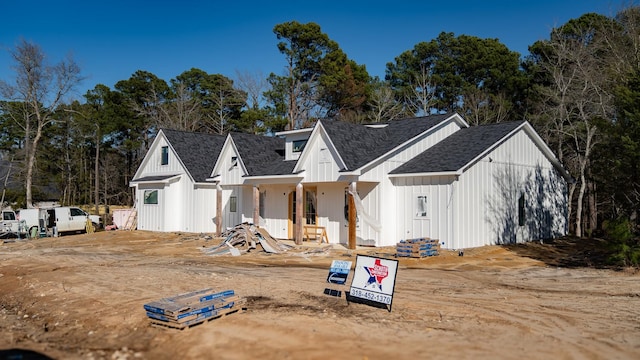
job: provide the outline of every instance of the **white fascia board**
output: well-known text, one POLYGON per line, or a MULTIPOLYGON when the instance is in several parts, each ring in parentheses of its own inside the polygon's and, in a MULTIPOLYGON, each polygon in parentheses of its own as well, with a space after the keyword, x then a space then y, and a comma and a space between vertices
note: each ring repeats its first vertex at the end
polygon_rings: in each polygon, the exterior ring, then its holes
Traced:
POLYGON ((164 138, 165 142, 169 143, 165 136, 163 131, 161 129, 156 135, 145 156, 136 171, 133 177, 133 179, 139 178, 141 174, 140 174, 146 166, 148 162, 150 157, 152 156, 153 152, 157 146, 157 144, 160 140, 160 138, 164 138))
POLYGON ((221 160, 226 148, 231 145, 228 144, 232 141, 230 135, 232 134, 228 134, 222 147, 219 153, 214 166, 210 175, 210 178, 207 178, 207 182, 208 181, 213 178, 220 177, 220 173, 219 168, 220 167, 222 162, 221 160))
POLYGON ((313 128, 302 128, 304 129, 289 130, 277 132, 273 135, 277 137, 285 135, 297 134, 311 132, 313 131, 313 128))
POLYGON ((568 183, 575 180, 573 178, 560 162, 554 153, 549 147, 546 143, 535 130, 531 124, 527 121, 525 121, 524 126, 525 131, 530 135, 536 145, 541 149, 543 153, 562 175, 568 183))
POLYGON ((459 170, 457 171, 431 172, 415 173, 390 174, 388 174, 389 179, 390 178, 399 178, 420 177, 443 176, 458 176, 462 175, 462 171, 459 170))
POLYGON ((526 123, 524 122, 497 141, 492 144, 491 146, 471 160, 464 165, 460 170, 461 173, 467 170, 471 166, 494 150, 508 139, 521 130, 526 123))
POLYGON ((234 152, 236 154, 237 160, 240 165, 242 171, 244 175, 248 174, 248 172, 244 164, 240 155, 237 147, 230 133, 229 136, 231 140, 231 145, 234 152))
POLYGON ((435 126, 429 129, 406 141, 392 149, 386 153, 364 165, 358 170, 362 173, 362 169, 365 169, 388 157, 391 154, 409 144, 419 138, 427 136, 431 133, 436 131, 450 121, 453 121, 457 123, 462 127, 469 127, 468 123, 461 118, 457 113, 453 113, 450 117, 445 119, 435 126))
POLYGON ((299 167, 301 167, 312 148, 309 144, 313 141, 318 141, 314 140, 322 135, 320 134, 324 134, 328 140, 328 144, 327 145, 331 147, 333 151, 338 157, 337 165, 341 168, 346 168, 345 162, 343 160, 340 154, 337 150, 331 139, 322 125, 321 121, 318 121, 315 126, 309 137, 308 141, 299 157, 293 170, 294 173, 306 170, 299 167))
MULTIPOLYGON (((130 181, 130 185, 131 183, 138 184, 143 184, 141 183, 148 184, 168 184, 176 182, 182 177, 182 174, 177 174, 163 179, 153 180, 134 181, 130 181)), ((154 175, 149 175, 152 176, 154 175)))
MULTIPOLYGON (((232 152, 236 154, 237 159, 244 174, 248 173, 244 164, 237 149, 236 145, 231 135, 232 134, 228 134, 222 147, 217 159, 214 167, 211 173, 211 177, 207 178, 207 182, 210 179, 214 179, 221 176, 220 166, 223 162, 222 158, 226 152, 226 149, 229 148, 232 152)), ((219 180, 213 180, 218 182, 219 180)))
POLYGON ((296 174, 276 175, 250 176, 244 177, 243 184, 254 184, 252 185, 259 184, 296 184, 304 179, 304 172, 296 174))

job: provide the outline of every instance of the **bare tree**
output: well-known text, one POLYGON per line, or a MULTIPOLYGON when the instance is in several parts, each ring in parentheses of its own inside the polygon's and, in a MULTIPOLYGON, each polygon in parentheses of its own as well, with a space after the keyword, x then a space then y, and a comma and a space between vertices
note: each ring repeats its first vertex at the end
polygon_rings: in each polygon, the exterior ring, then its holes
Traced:
POLYGON ((369 105, 371 109, 369 118, 375 122, 390 121, 400 117, 402 114, 402 106, 395 99, 393 90, 385 83, 380 82, 375 85, 369 100, 369 105))
MULTIPOLYGON (((541 94, 545 97, 546 109, 551 129, 549 133, 555 140, 559 159, 565 163, 577 182, 569 186, 569 199, 573 199, 576 190, 577 196, 575 215, 575 234, 582 237, 584 225, 582 219, 585 193, 590 181, 589 177, 591 157, 600 135, 597 121, 613 119, 613 97, 611 93, 610 77, 603 76, 610 64, 606 55, 606 44, 601 37, 593 35, 593 29, 576 27, 569 29, 554 29, 552 40, 547 43, 549 51, 544 52, 540 64, 550 77, 551 85, 541 90, 541 94)), ((569 209, 570 215, 572 210, 570 204, 569 209)))
POLYGON ((14 85, 0 80, 0 94, 5 98, 22 104, 21 113, 9 112, 10 117, 24 130, 24 140, 26 179, 26 203, 29 208, 33 206, 32 188, 35 164, 38 147, 43 136, 43 129, 53 121, 53 114, 65 98, 82 79, 79 67, 70 56, 66 59, 54 65, 47 64, 45 54, 39 46, 23 39, 14 50, 10 52, 15 64, 13 68, 16 74, 16 81, 14 85))
POLYGON ((202 106, 201 102, 194 98, 192 94, 187 88, 185 84, 181 82, 173 83, 173 98, 159 106, 158 127, 187 131, 195 131, 203 126, 202 119, 202 106))
POLYGON ((405 100, 412 112, 416 115, 426 116, 430 114, 437 101, 435 93, 436 87, 433 81, 433 77, 431 72, 427 65, 423 61, 420 66, 420 72, 413 76, 412 77, 411 86, 412 92, 405 100))
POLYGON ((473 87, 464 92, 464 103, 461 110, 466 120, 473 125, 479 125, 489 123, 498 123, 506 120, 510 112, 510 104, 502 94, 494 95, 487 93, 485 90, 473 87))
POLYGON ((242 72, 236 71, 236 86, 241 90, 247 93, 247 108, 258 109, 262 101, 262 95, 269 85, 265 77, 260 72, 253 74, 246 72, 242 72))

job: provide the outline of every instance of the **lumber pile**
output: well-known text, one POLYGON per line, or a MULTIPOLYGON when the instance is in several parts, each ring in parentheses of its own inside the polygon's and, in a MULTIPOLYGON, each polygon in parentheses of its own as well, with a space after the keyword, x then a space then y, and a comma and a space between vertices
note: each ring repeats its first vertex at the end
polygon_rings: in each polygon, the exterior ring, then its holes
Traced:
POLYGON ((228 315, 246 310, 242 305, 246 304, 246 299, 239 296, 232 290, 228 290, 217 292, 210 288, 182 294, 181 294, 145 304, 144 307, 147 316, 152 326, 168 328, 182 329, 190 327, 215 319, 228 315))
POLYGON ((259 247, 264 251, 270 253, 281 253, 286 251, 292 247, 280 242, 269 234, 265 229, 257 227, 252 224, 246 223, 242 223, 222 233, 223 242, 216 246, 204 249, 203 252, 208 255, 221 255, 230 254, 234 256, 238 256, 242 254, 258 248, 259 247))
POLYGON ((431 256, 437 256, 439 253, 440 245, 438 239, 422 238, 412 239, 402 240, 397 244, 396 249, 397 253, 397 257, 404 257, 421 258, 431 256))

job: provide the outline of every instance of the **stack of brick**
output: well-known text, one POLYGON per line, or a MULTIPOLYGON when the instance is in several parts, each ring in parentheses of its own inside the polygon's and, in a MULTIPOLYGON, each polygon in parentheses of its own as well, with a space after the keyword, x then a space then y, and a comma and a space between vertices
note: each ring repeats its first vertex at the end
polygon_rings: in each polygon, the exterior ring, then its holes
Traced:
POLYGON ((397 257, 404 257, 421 258, 431 256, 435 256, 439 254, 440 245, 438 239, 422 238, 413 239, 401 240, 397 245, 397 257))
POLYGON ((220 292, 216 292, 210 288, 161 299, 144 305, 147 316, 153 326, 183 329, 230 314, 240 312, 246 309, 241 306, 246 303, 246 299, 235 294, 234 290, 227 290, 220 292))

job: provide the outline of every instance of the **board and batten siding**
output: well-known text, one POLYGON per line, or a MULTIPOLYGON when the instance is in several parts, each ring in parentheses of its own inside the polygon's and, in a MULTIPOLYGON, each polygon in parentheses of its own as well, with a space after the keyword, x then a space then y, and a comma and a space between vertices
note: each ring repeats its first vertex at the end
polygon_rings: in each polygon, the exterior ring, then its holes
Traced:
POLYGON ((144 183, 137 186, 136 200, 137 202, 136 207, 138 211, 138 220, 137 229, 141 230, 156 231, 165 231, 162 225, 162 221, 164 217, 165 200, 164 191, 164 186, 161 184, 144 184, 144 183), (158 190, 158 204, 144 204, 144 196, 145 190, 158 190))
POLYGON ((396 241, 419 238, 427 238, 438 239, 442 246, 449 248, 451 236, 452 194, 455 176, 422 176, 393 178, 393 182, 396 188, 396 195, 397 211, 394 218, 397 224, 397 231, 394 237, 396 241), (418 213, 418 197, 426 197, 426 209, 426 214, 418 213))
POLYGON ((537 240, 543 237, 556 237, 565 235, 567 231, 566 181, 559 174, 548 159, 524 130, 520 130, 462 173, 454 189, 454 234, 452 241, 448 247, 458 249, 498 244, 537 240), (519 225, 519 198, 524 197, 525 224, 519 225))
POLYGON ((260 185, 260 191, 265 192, 264 199, 265 202, 264 207, 264 218, 260 220, 265 222, 262 225, 269 233, 273 238, 288 239, 288 230, 289 194, 293 189, 291 185, 260 185))
MULTIPOLYGON (((148 176, 176 175, 181 174, 180 181, 169 184, 155 183, 157 184, 148 184, 142 183, 137 185, 136 197, 138 213, 138 229, 153 231, 173 231, 182 221, 182 216, 177 212, 173 212, 174 206, 168 207, 166 205, 168 201, 181 200, 177 192, 182 191, 184 182, 190 182, 182 165, 178 160, 175 153, 169 145, 163 135, 157 138, 152 147, 149 151, 141 168, 136 175, 136 179, 148 176), (145 190, 158 190, 158 204, 144 204, 144 194, 145 190), (167 146, 169 150, 168 157, 168 164, 162 166, 162 147, 167 146)), ((178 205, 178 207, 183 207, 183 205, 178 205)))
POLYGON ((336 160, 338 157, 332 148, 327 145, 328 140, 324 132, 319 132, 319 136, 315 136, 305 147, 305 151, 309 154, 304 160, 302 167, 305 171, 305 177, 303 182, 307 183, 326 182, 332 182, 338 180, 340 168, 339 168, 336 160))
POLYGON ((366 235, 373 239, 372 230, 377 233, 375 246, 393 246, 401 239, 406 239, 408 234, 416 232, 408 228, 404 223, 397 220, 399 212, 404 212, 405 202, 398 202, 398 196, 405 196, 397 193, 396 182, 389 180, 388 173, 426 150, 460 129, 459 124, 451 120, 431 130, 429 135, 415 141, 402 149, 398 149, 387 158, 382 161, 364 169, 364 173, 358 179, 364 182, 379 182, 376 191, 375 206, 372 202, 374 198, 368 199, 364 198, 363 203, 373 212, 383 229, 379 232, 364 224, 366 235), (377 207, 375 213, 371 207, 373 206, 377 207))
POLYGON ((154 144, 154 147, 150 149, 150 150, 143 168, 138 177, 151 176, 167 174, 185 174, 185 171, 182 165, 179 161, 175 153, 169 145, 164 137, 160 137, 154 144), (162 155, 162 147, 167 146, 169 150, 168 157, 168 165, 161 165, 162 155))
POLYGON ((186 231, 195 232, 214 233, 216 230, 215 221, 214 219, 216 215, 216 189, 215 185, 195 185, 193 191, 187 191, 185 197, 190 205, 185 208, 186 224, 186 231))

